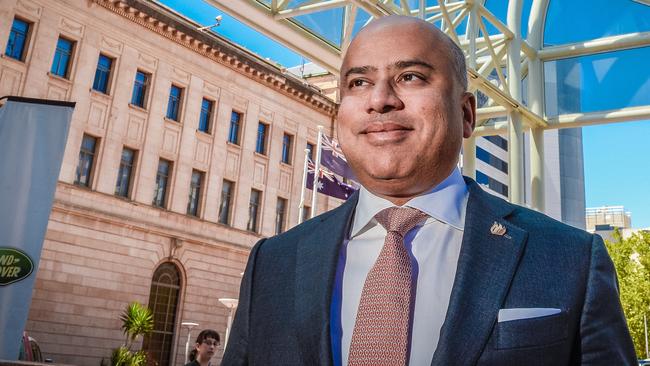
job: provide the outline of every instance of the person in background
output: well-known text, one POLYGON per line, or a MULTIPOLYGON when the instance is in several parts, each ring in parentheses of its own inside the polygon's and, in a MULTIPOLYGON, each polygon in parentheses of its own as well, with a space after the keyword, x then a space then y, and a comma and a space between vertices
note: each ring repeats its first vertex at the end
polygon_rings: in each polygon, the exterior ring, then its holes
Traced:
POLYGON ((210 361, 220 344, 220 335, 214 330, 210 329, 202 330, 197 337, 194 349, 190 352, 189 361, 185 366, 210 366, 210 361))

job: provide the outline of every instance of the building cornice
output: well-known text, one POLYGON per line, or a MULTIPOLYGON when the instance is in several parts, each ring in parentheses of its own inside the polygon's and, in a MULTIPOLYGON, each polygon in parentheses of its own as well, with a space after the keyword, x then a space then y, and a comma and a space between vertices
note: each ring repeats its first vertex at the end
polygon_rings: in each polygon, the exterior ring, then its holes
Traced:
POLYGON ((305 105, 331 117, 337 113, 337 104, 324 95, 315 87, 297 78, 287 74, 283 69, 269 63, 250 52, 227 40, 211 32, 201 32, 196 29, 200 25, 189 20, 150 0, 90 0, 95 3, 174 42, 216 62, 305 105))
POLYGON ((90 220, 132 229, 142 232, 170 238, 177 238, 183 241, 198 244, 217 246, 246 253, 251 249, 254 244, 262 238, 260 234, 208 221, 134 201, 120 198, 107 194, 59 181, 52 207, 52 211, 67 215, 72 215, 90 220), (141 215, 131 215, 132 211, 136 209, 146 211, 141 215), (109 199, 112 204, 97 204, 99 199, 106 203, 109 199), (227 231, 228 235, 223 234, 227 231))

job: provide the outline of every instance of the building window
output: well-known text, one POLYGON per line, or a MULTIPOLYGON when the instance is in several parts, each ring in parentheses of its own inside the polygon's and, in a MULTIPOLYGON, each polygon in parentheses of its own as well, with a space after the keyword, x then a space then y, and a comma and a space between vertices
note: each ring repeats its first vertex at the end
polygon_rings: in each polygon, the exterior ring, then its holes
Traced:
POLYGON ((264 123, 260 122, 259 121, 258 127, 258 131, 256 145, 256 149, 255 151, 260 154, 266 154, 266 143, 268 131, 268 125, 264 123))
POLYGON ((118 175, 116 184, 115 195, 123 197, 128 197, 130 192, 131 181, 135 158, 136 151, 125 147, 122 152, 118 175))
POLYGON ((56 48, 54 58, 51 69, 51 73, 60 77, 65 78, 69 78, 69 72, 74 46, 74 42, 63 37, 59 37, 56 48))
POLYGON ((174 336, 181 283, 181 277, 178 269, 173 263, 167 262, 160 265, 156 270, 153 275, 148 306, 153 311, 154 325, 152 332, 144 337, 143 342, 143 348, 152 359, 147 360, 159 366, 168 366, 172 364, 171 359, 174 336))
POLYGON ((202 100, 199 124, 198 130, 206 133, 210 133, 210 123, 212 119, 213 109, 214 102, 210 100, 203 98, 202 100))
POLYGON ((147 95, 150 79, 150 74, 138 70, 135 75, 134 86, 132 95, 131 104, 142 108, 146 108, 145 106, 147 95))
POLYGON ((232 197, 234 189, 234 182, 224 180, 223 182, 221 196, 221 201, 219 209, 219 215, 218 222, 226 225, 230 225, 230 214, 232 203, 232 197))
POLYGON ((74 183, 78 185, 89 187, 90 186, 94 163, 94 159, 96 152, 97 142, 97 138, 84 134, 79 154, 79 159, 74 183))
POLYGON ((287 164, 291 164, 291 163, 293 136, 285 133, 283 136, 281 162, 287 164))
POLYGON ((29 23, 20 19, 14 18, 12 26, 10 32, 5 52, 5 55, 12 58, 20 61, 24 61, 27 46, 30 27, 29 23))
POLYGON ((199 214, 199 207, 202 187, 203 185, 204 173, 196 170, 192 171, 190 190, 188 206, 187 207, 187 215, 198 216, 199 214))
POLYGON ((276 235, 284 232, 285 228, 286 213, 287 205, 287 200, 283 198, 278 198, 276 206, 275 230, 276 235))
POLYGON ((252 188, 251 192, 249 204, 249 216, 247 226, 247 230, 253 232, 258 232, 258 223, 260 207, 261 198, 262 192, 252 188))
POLYGON ((175 121, 179 121, 180 113, 180 109, 183 89, 177 86, 172 85, 170 91, 168 102, 168 106, 166 116, 167 118, 175 121))
POLYGON ((242 114, 237 112, 233 111, 232 111, 231 115, 230 126, 229 131, 228 142, 239 145, 239 133, 242 114))
POLYGON ((505 173, 508 174, 508 163, 497 157, 480 147, 476 147, 476 157, 480 160, 505 173))
POLYGON ((310 219, 311 217, 311 207, 306 205, 303 207, 302 222, 304 222, 310 219))
POLYGON ((92 89, 100 92, 106 94, 108 94, 113 59, 100 53, 99 57, 95 75, 93 84, 92 89))
POLYGON ((484 138, 499 147, 506 151, 508 150, 508 140, 507 140, 501 136, 497 135, 493 135, 489 136, 484 136, 484 138))
POLYGON ((476 173, 476 181, 480 184, 486 186, 493 191, 498 193, 508 198, 508 186, 491 177, 488 176, 482 172, 477 170, 476 173))
POLYGON ((167 193, 167 189, 170 176, 171 172, 172 164, 169 160, 161 159, 159 161, 156 178, 156 185, 152 204, 157 207, 166 208, 167 193))
POLYGON ((308 142, 306 145, 306 149, 308 150, 308 158, 312 161, 314 161, 314 144, 308 142))

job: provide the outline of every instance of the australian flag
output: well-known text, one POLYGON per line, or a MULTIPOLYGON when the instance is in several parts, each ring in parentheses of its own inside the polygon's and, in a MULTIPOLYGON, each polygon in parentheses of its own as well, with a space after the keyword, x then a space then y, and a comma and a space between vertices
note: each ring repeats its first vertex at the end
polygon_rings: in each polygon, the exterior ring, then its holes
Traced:
POLYGON ((350 168, 337 140, 333 138, 331 139, 324 134, 322 135, 321 158, 321 164, 334 173, 345 178, 356 181, 355 175, 350 168))
MULTIPOLYGON (((329 196, 345 200, 351 196, 355 189, 351 186, 338 180, 338 179, 333 173, 326 170, 322 166, 319 170, 318 191, 329 196)), ((308 164, 308 172, 306 182, 307 188, 312 189, 313 187, 315 166, 309 159, 308 164)))

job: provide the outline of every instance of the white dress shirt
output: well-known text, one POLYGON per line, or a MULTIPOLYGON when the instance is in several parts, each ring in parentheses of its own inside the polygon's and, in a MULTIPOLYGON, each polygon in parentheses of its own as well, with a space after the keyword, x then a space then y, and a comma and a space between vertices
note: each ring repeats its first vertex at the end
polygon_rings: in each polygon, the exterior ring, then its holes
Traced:
MULTIPOLYGON (((468 193, 466 185, 459 170, 455 168, 448 178, 428 192, 412 199, 404 205, 421 210, 430 216, 422 225, 410 231, 405 237, 406 248, 410 246, 418 266, 418 272, 411 343, 410 366, 430 365, 438 343, 440 330, 445 318, 449 302, 462 241, 468 193)), ((391 202, 374 195, 362 187, 354 215, 353 223, 348 239, 342 285, 341 316, 342 336, 341 340, 342 364, 347 365, 352 334, 362 290, 367 275, 378 257, 384 242, 386 231, 373 217, 383 209, 394 206, 391 202)))

